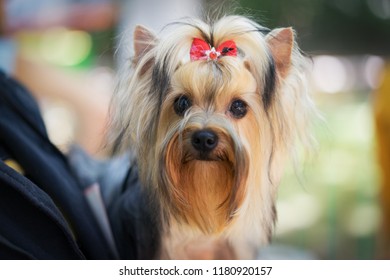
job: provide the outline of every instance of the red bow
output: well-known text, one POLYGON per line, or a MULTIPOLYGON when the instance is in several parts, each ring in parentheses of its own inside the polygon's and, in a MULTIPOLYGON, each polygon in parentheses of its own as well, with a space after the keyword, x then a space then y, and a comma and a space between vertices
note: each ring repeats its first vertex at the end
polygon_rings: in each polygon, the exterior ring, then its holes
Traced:
POLYGON ((232 40, 225 41, 216 48, 210 46, 208 43, 203 40, 198 38, 194 38, 191 47, 190 51, 190 55, 191 61, 202 60, 215 60, 222 56, 237 56, 237 48, 235 42, 232 40))

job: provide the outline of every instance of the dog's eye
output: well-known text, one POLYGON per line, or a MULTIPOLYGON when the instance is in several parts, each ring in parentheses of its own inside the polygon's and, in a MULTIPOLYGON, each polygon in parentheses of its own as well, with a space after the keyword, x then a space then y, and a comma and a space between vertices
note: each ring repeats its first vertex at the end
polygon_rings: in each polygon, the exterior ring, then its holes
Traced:
POLYGON ((192 104, 190 100, 187 96, 183 95, 175 99, 174 104, 174 109, 177 115, 178 114, 179 116, 183 116, 186 111, 190 108, 192 104))
POLYGON ((233 117, 238 119, 242 118, 246 115, 247 111, 247 105, 244 101, 237 99, 238 100, 234 100, 231 104, 229 110, 231 113, 233 117))

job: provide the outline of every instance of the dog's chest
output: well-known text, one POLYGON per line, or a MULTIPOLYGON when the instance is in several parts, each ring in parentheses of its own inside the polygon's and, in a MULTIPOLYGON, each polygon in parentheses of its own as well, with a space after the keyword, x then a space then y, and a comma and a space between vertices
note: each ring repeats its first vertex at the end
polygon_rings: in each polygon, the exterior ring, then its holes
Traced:
POLYGON ((210 259, 236 259, 234 251, 227 241, 220 237, 212 237, 199 234, 197 235, 192 233, 176 232, 172 232, 169 234, 165 234, 162 238, 160 254, 160 259, 201 259, 205 260, 210 259))

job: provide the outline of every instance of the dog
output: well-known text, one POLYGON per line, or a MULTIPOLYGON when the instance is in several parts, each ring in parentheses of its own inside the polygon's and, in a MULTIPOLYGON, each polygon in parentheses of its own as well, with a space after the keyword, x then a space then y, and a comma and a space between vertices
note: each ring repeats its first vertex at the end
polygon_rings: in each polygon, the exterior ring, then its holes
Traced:
POLYGON ((119 84, 112 100, 111 142, 116 152, 130 150, 134 153, 145 200, 158 229, 158 248, 152 257, 159 259, 254 259, 259 248, 270 241, 277 216, 275 204, 278 186, 282 176, 285 163, 294 153, 298 144, 308 147, 312 141, 309 126, 315 108, 308 91, 306 72, 307 60, 297 45, 293 28, 279 28, 271 30, 246 17, 232 15, 210 22, 190 18, 167 25, 158 36, 144 26, 136 26, 134 33, 134 55, 128 64, 128 70, 122 71, 119 84))

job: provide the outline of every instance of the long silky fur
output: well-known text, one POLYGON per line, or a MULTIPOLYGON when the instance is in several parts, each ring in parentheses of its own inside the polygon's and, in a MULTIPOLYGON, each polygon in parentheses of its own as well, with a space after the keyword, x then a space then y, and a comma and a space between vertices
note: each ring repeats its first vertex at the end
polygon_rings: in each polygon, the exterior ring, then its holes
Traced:
MULTIPOLYGON (((285 77, 279 76, 267 41, 274 33, 243 16, 226 16, 210 24, 196 19, 188 19, 168 25, 135 64, 129 61, 128 68, 122 71, 119 84, 113 98, 111 112, 112 118, 110 140, 116 152, 124 151, 130 149, 136 151, 142 184, 158 200, 160 212, 155 214, 161 218, 164 248, 161 257, 178 258, 184 255, 174 253, 179 246, 192 238, 209 236, 218 240, 225 240, 227 245, 233 248, 235 258, 253 258, 258 247, 262 244, 269 242, 276 218, 275 203, 277 187, 281 178, 286 158, 293 155, 299 141, 305 146, 311 146, 313 139, 309 131, 311 117, 315 111, 314 106, 309 96, 305 72, 306 62, 294 40, 289 70, 285 77), (231 185, 229 192, 220 204, 222 215, 218 222, 211 218, 207 218, 208 212, 200 213, 201 209, 197 209, 195 214, 191 214, 191 197, 185 193, 186 187, 179 188, 176 177, 181 171, 183 150, 176 148, 186 142, 186 132, 205 122, 201 113, 189 112, 180 121, 169 115, 169 108, 165 107, 172 102, 172 78, 177 70, 189 63, 202 63, 189 61, 189 52, 193 38, 201 38, 216 46, 227 40, 234 40, 239 50, 238 58, 223 58, 216 62, 203 62, 212 64, 210 73, 220 72, 219 76, 230 76, 235 63, 243 62, 256 81, 257 89, 255 94, 249 94, 251 117, 251 123, 243 121, 243 126, 228 123, 227 118, 215 116, 211 117, 211 127, 218 131, 224 140, 231 143, 230 167, 235 176, 226 179, 231 185), (254 134, 246 139, 240 139, 249 130, 254 134)), ((192 206, 202 208, 201 195, 192 206)), ((223 82, 235 76, 221 78, 223 82)), ((209 115, 214 111, 210 104, 209 115)), ((210 97, 210 103, 216 100, 210 97)), ((182 179, 189 182, 191 178, 182 179)))

